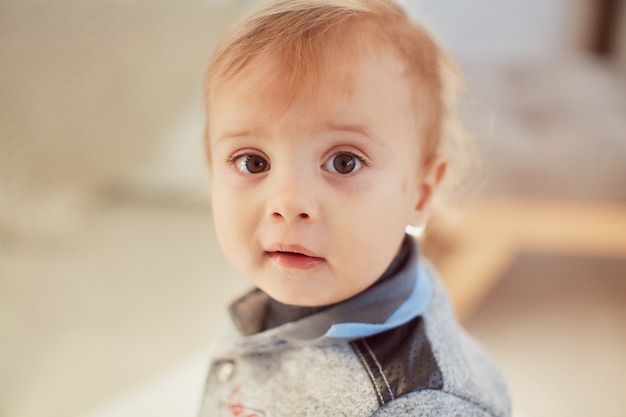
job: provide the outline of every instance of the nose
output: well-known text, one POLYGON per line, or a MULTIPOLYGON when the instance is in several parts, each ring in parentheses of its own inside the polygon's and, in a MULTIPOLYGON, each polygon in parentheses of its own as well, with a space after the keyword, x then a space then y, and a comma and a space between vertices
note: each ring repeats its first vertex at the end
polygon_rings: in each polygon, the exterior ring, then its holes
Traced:
POLYGON ((268 197, 268 214, 274 220, 282 220, 290 222, 295 221, 311 221, 316 219, 318 211, 317 203, 311 186, 301 177, 289 175, 282 178, 277 178, 273 187, 273 191, 268 197))

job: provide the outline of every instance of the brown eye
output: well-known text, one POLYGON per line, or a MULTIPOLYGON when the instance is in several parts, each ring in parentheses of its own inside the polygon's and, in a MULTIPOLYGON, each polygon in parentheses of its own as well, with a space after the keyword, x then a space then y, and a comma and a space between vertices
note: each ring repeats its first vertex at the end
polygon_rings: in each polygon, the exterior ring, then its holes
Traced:
POLYGON ((243 155, 237 160, 236 165, 239 171, 244 172, 242 173, 257 174, 269 170, 269 163, 262 157, 258 155, 248 154, 250 155, 243 155))
POLYGON ((349 153, 339 153, 334 155, 327 161, 325 165, 328 170, 335 173, 342 174, 349 174, 361 168, 362 163, 356 155, 349 153))

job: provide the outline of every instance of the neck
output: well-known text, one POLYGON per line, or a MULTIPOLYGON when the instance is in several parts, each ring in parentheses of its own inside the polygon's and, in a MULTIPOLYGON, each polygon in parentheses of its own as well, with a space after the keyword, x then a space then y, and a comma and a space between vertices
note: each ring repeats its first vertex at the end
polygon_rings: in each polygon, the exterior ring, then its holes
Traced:
MULTIPOLYGON (((268 330, 290 322, 294 322, 324 310, 331 307, 335 304, 325 306, 315 307, 297 306, 285 304, 268 297, 268 301, 262 330, 268 330)), ((371 288, 385 281, 402 269, 410 257, 410 237, 405 236, 399 251, 386 270, 382 275, 370 288, 371 288)))

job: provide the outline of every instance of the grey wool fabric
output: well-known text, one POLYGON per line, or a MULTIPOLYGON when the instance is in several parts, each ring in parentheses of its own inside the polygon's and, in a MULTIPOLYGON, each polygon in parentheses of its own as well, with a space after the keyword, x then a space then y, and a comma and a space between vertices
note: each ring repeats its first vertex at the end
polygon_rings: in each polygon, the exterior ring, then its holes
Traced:
POLYGON ((207 379, 200 417, 324 417, 475 416, 510 417, 510 401, 504 381, 492 359, 457 323, 443 287, 430 268, 418 259, 416 243, 410 242, 411 255, 407 265, 385 281, 350 299, 304 318, 269 329, 256 332, 249 322, 262 323, 268 297, 257 289, 236 302, 233 320, 241 325, 232 328, 213 358, 207 379), (408 322, 362 338, 329 336, 326 332, 334 323, 359 323, 359 308, 367 309, 368 324, 384 326, 393 312, 411 307, 408 296, 399 299, 398 294, 414 288, 415 276, 429 284, 432 291, 423 310, 408 322))

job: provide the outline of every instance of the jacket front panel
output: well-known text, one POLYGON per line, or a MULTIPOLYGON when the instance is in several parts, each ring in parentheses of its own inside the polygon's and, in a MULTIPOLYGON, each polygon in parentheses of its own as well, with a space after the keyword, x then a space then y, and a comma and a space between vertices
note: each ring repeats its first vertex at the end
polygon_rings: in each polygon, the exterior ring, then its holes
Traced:
POLYGON ((372 385, 360 362, 347 342, 322 346, 281 347, 265 352, 248 352, 241 355, 235 353, 220 355, 220 359, 213 363, 207 382, 207 390, 203 409, 206 416, 276 417, 281 416, 371 416, 379 406, 372 385))
MULTIPOLYGON (((332 309, 266 331, 244 335, 236 331, 225 349, 217 353, 208 376, 201 417, 226 416, 230 417, 369 416, 381 417, 455 415, 504 417, 510 415, 508 395, 500 374, 488 355, 458 326, 443 288, 426 264, 417 261, 417 248, 413 247, 410 263, 396 277, 332 309), (362 310, 367 308, 367 322, 358 321, 362 310)), ((262 306, 263 293, 253 292, 244 298, 244 306, 262 306)), ((259 313, 258 308, 245 312, 251 317, 259 313)))

